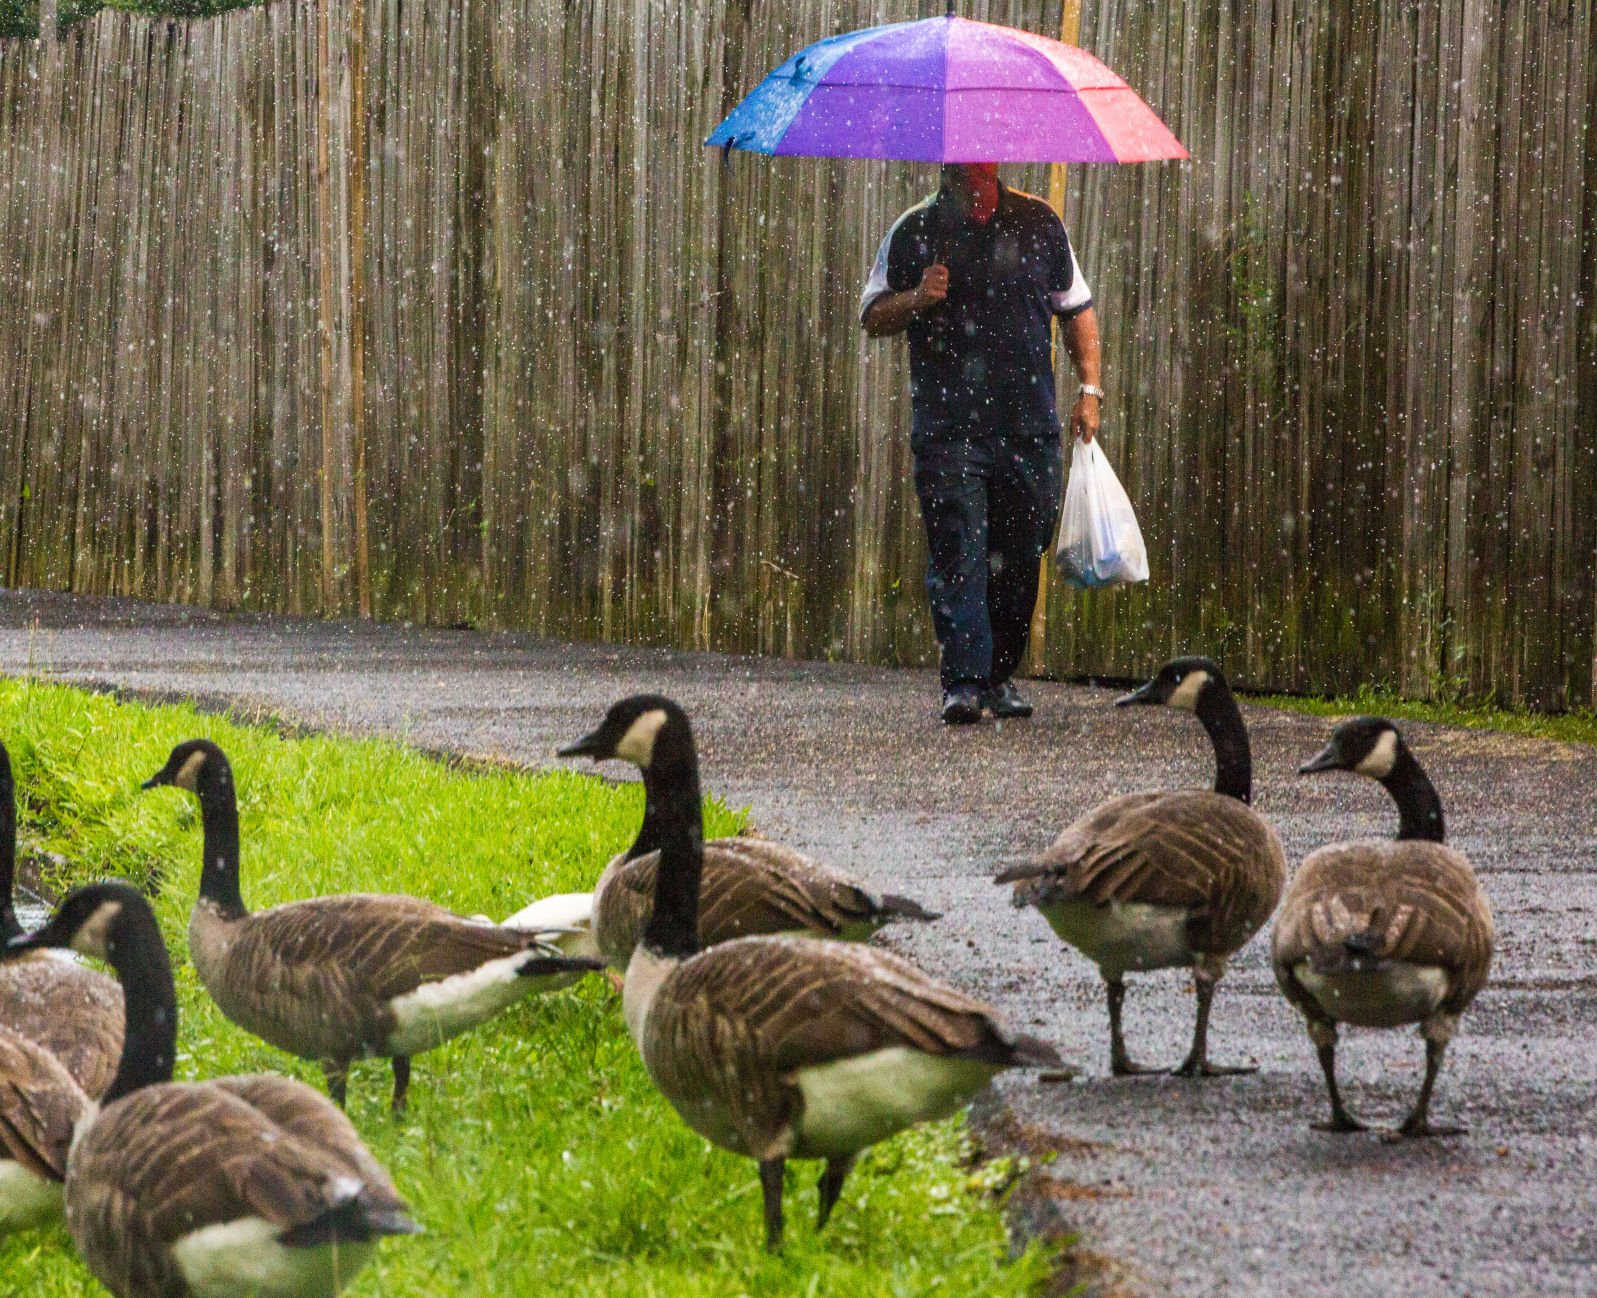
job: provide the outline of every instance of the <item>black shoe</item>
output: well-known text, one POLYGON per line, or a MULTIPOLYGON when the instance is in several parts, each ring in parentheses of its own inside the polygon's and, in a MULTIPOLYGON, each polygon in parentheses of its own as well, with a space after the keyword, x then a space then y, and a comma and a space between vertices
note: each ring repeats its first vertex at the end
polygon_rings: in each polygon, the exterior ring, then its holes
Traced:
POLYGON ((983 703, 996 719, 1006 719, 1029 718, 1033 713, 1033 706, 1022 697, 1011 679, 986 691, 983 703))
POLYGON ((944 725, 969 725, 979 721, 982 713, 981 693, 973 687, 962 686, 944 691, 941 718, 944 725))

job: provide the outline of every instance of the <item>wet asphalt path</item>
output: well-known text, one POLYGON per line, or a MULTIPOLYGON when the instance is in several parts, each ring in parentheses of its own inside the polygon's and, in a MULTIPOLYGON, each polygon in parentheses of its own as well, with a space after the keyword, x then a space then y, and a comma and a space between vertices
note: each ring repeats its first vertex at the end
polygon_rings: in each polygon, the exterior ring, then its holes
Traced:
MULTIPOLYGON (((1190 718, 1163 710, 1114 711, 1109 691, 1038 683, 1034 721, 946 733, 933 719, 935 679, 928 673, 549 643, 527 637, 209 615, 191 610, 0 591, 0 669, 258 705, 303 723, 546 766, 557 743, 586 732, 617 696, 644 689, 670 692, 691 710, 700 740, 706 786, 735 805, 750 804, 760 829, 946 913, 940 924, 895 936, 893 944, 935 971, 996 1001, 1083 1066, 1084 1078, 1062 1085, 1010 1078, 977 1118, 990 1139, 1053 1161, 1021 1183, 1013 1205, 1027 1228, 1079 1231, 1076 1261, 1095 1293, 1192 1296, 1597 1295, 1597 749, 1413 724, 1408 737, 1444 796, 1453 843, 1473 858, 1497 914, 1499 949, 1492 984, 1466 1015, 1432 1113, 1471 1127, 1461 1139, 1392 1145, 1371 1136, 1328 1137, 1307 1126, 1323 1112, 1322 1083, 1303 1029, 1275 991, 1262 940, 1253 942, 1220 989, 1211 1041, 1216 1060, 1255 1059, 1257 1076, 1199 1082, 1107 1078, 1107 1020, 1096 972, 987 881, 1000 863, 1042 848, 1065 822, 1100 799, 1129 790, 1208 783, 1213 767, 1204 734, 1190 718)), ((1278 828, 1291 862, 1330 838, 1391 833, 1396 817, 1380 787, 1344 774, 1299 779, 1290 772, 1323 741, 1325 721, 1246 707, 1254 742, 1256 805, 1278 828)), ((1366 1118, 1396 1120, 1420 1081, 1421 1044, 1408 1033, 1352 1034, 1342 1052, 1349 1106, 1366 1118)), ((1126 1008, 1132 1052, 1146 1062, 1180 1060, 1194 1005, 1186 977, 1170 972, 1133 981, 1126 1008)))

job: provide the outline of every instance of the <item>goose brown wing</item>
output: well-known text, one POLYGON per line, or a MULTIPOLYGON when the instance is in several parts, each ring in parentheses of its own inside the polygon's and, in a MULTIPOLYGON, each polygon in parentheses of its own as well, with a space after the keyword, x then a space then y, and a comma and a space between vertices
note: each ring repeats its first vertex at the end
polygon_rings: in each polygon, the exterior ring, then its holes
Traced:
POLYGON ((748 938, 713 947, 681 965, 663 982, 649 1011, 644 1034, 644 1057, 652 1077, 689 1124, 725 1146, 761 1158, 780 1152, 799 1095, 794 1075, 801 1069, 901 1045, 935 1055, 961 1055, 998 1065, 1058 1061, 1048 1046, 1013 1034, 990 1006, 931 979, 901 959, 873 948, 801 938, 748 938))
POLYGON ((64 1180, 73 1127, 88 1105, 87 1097, 59 1060, 42 1045, 0 1025, 0 1153, 36 1175, 59 1181, 64 1180))
POLYGON ((116 1072, 122 1047, 124 1013, 121 990, 115 980, 68 959, 42 952, 0 966, 0 1022, 43 1046, 61 1062, 87 1095, 94 1098, 105 1092, 116 1072))
POLYGON ((1495 940, 1491 910, 1465 857, 1441 844, 1412 841, 1371 840, 1330 845, 1311 854, 1297 873, 1280 913, 1272 940, 1272 956, 1278 979, 1290 995, 1291 971, 1306 960, 1320 967, 1337 967, 1352 951, 1363 957, 1443 968, 1449 975, 1449 993, 1443 1007, 1452 1014, 1463 1010, 1486 983, 1495 940))
MULTIPOLYGON (((739 937, 798 933, 837 936, 854 926, 887 918, 874 898, 858 884, 784 845, 761 839, 725 838, 705 843, 699 917, 700 947, 711 947, 739 937)), ((615 864, 617 887, 603 888, 596 917, 600 945, 612 963, 624 965, 641 934, 649 912, 659 857, 657 852, 615 864)))
POLYGON ((236 959, 258 958, 264 963, 335 971, 339 979, 382 1002, 431 982, 473 970, 488 962, 541 946, 535 935, 469 921, 445 909, 415 899, 368 894, 352 894, 293 903, 250 916, 236 926, 236 959))
POLYGON ((67 1188, 67 1224, 91 1268, 117 1292, 182 1293, 171 1246, 195 1230, 250 1217, 265 1220, 280 1238, 313 1230, 332 1217, 354 1226, 347 1205, 359 1202, 357 1182, 362 1179, 336 1154, 278 1124, 227 1085, 200 1083, 150 1086, 110 1106, 83 1136, 70 1164, 67 1188))
POLYGON ((1190 910, 1195 913, 1194 945, 1199 949, 1231 950, 1264 923, 1278 899, 1285 875, 1285 856, 1272 829, 1254 810, 1237 800, 1208 790, 1130 794, 1107 802, 1073 822, 1034 864, 1006 872, 1000 881, 1017 882, 1016 901, 1023 904, 1078 898, 1096 905, 1136 903, 1190 910))

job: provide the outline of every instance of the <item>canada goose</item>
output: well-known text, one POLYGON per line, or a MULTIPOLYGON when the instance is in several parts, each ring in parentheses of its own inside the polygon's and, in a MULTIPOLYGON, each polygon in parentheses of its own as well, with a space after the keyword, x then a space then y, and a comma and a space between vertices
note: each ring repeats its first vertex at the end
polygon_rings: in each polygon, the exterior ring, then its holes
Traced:
POLYGON ((1445 845, 1441 799, 1393 723, 1383 718, 1361 717, 1339 724, 1325 748, 1299 768, 1300 774, 1345 769, 1377 779, 1398 805, 1400 820, 1396 841, 1362 840, 1331 844, 1312 853, 1295 875, 1273 933, 1272 956, 1276 979, 1287 998, 1303 1015, 1325 1076, 1332 1112, 1322 1131, 1347 1132, 1366 1129, 1343 1106, 1334 1071, 1338 1024, 1389 1028, 1417 1022, 1426 1043, 1426 1072, 1417 1102, 1397 1134, 1410 1137, 1458 1134, 1464 1128, 1432 1126, 1427 1115, 1434 1084, 1460 1016, 1487 981, 1495 932, 1490 909, 1467 859, 1445 845))
MULTIPOLYGON (((102 1094, 114 1074, 122 1043, 122 995, 115 980, 52 952, 40 952, 30 958, 0 966, 0 1024, 44 1047, 69 1072, 84 1092, 92 1097, 102 1094)), ((22 932, 14 907, 17 831, 14 778, 5 745, 0 745, 0 945, 22 932)))
POLYGON ((75 1124, 91 1103, 78 1084, 53 1053, 31 1039, 0 1024, 0 1234, 40 1225, 59 1215, 69 1147, 75 1124))
MULTIPOLYGON (((931 921, 938 917, 907 898, 889 894, 877 896, 861 884, 780 843, 753 837, 730 837, 705 842, 698 923, 701 948, 739 937, 762 935, 801 935, 862 941, 886 924, 898 920, 931 921)), ((646 803, 643 821, 634 844, 608 862, 587 905, 592 943, 615 971, 625 971, 648 915, 661 844, 659 775, 645 770, 646 803)), ((564 908, 558 898, 544 898, 504 922, 510 927, 569 926, 576 914, 578 895, 567 895, 564 908)))
POLYGON ((243 1076, 196 1083, 172 1083, 178 1014, 169 959, 150 906, 137 890, 118 882, 76 889, 36 934, 12 939, 1 959, 42 947, 69 948, 111 963, 120 981, 126 1005, 125 1043, 115 1077, 101 1104, 88 1103, 79 1117, 64 1170, 67 1227, 89 1268, 119 1298, 330 1298, 361 1268, 380 1237, 416 1231, 392 1182, 342 1114, 303 1083, 280 1076, 243 1076))
POLYGON ((360 1056, 390 1057, 394 1074, 393 1109, 404 1110, 411 1057, 481 1023, 531 991, 545 989, 544 978, 604 968, 600 960, 562 956, 536 935, 469 920, 430 902, 398 895, 348 894, 295 902, 250 914, 240 895, 237 805, 230 766, 222 751, 210 741, 192 740, 174 747, 167 763, 144 787, 171 785, 196 793, 202 812, 204 855, 199 894, 188 925, 191 958, 204 986, 228 1018, 281 1050, 322 1063, 333 1098, 343 1106, 349 1062, 360 1056))
POLYGON ((1251 755, 1247 732, 1225 677, 1213 660, 1188 656, 1169 662, 1143 687, 1115 701, 1117 706, 1162 704, 1195 713, 1213 742, 1218 767, 1214 790, 1135 793, 1111 799, 1073 822, 1038 860, 1001 872, 996 882, 1015 884, 1013 904, 1036 906, 1059 936, 1097 964, 1106 983, 1111 1035, 1111 1070, 1116 1076, 1153 1072, 1129 1061, 1120 1022, 1126 972, 1191 966, 1196 990, 1196 1025, 1190 1053, 1173 1073, 1189 1077, 1253 1072, 1253 1067, 1220 1067, 1207 1061, 1207 1032, 1213 993, 1231 958, 1267 921, 1280 895, 1285 875, 1284 853, 1273 829, 1251 807, 1251 755))
POLYGON ((651 912, 627 968, 623 1006, 628 1027, 654 1083, 690 1127, 720 1146, 759 1160, 768 1249, 781 1247, 784 1165, 788 1158, 826 1159, 819 1187, 818 1228, 825 1225, 858 1152, 907 1126, 953 1112, 1002 1069, 1024 1065, 1059 1066, 1058 1055, 1045 1043, 1013 1033, 992 1007, 933 980, 897 956, 867 947, 799 937, 746 937, 701 950, 697 917, 703 857, 702 810, 696 754, 688 719, 678 704, 659 696, 633 696, 613 706, 599 729, 561 751, 561 756, 629 759, 657 777, 659 853, 651 912))

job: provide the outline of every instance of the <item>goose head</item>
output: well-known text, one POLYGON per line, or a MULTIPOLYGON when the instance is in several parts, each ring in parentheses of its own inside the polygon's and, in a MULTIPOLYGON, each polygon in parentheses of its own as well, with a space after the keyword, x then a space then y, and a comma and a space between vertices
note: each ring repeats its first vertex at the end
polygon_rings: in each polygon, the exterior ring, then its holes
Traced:
POLYGON ((562 757, 589 757, 596 762, 613 759, 630 761, 646 773, 659 773, 691 763, 693 756, 693 738, 686 713, 675 701, 661 695, 641 694, 622 699, 612 706, 600 726, 582 738, 560 749, 557 754, 562 757))
POLYGON ((1162 705, 1196 713, 1203 698, 1213 692, 1228 689, 1224 673, 1212 659, 1200 656, 1184 656, 1168 662, 1142 687, 1115 700, 1116 706, 1145 705, 1162 705))
POLYGON ((207 793, 225 784, 231 784, 231 769, 228 760, 218 745, 206 739, 194 739, 179 744, 173 748, 163 768, 143 783, 142 788, 175 787, 197 794, 203 802, 207 793))
POLYGON ((1297 768, 1300 775, 1333 770, 1346 770, 1381 780, 1391 775, 1406 747, 1400 733, 1389 719, 1378 717, 1358 717, 1343 722, 1336 727, 1323 749, 1297 768))
POLYGON ((0 953, 0 959, 14 958, 32 950, 47 949, 71 950, 114 965, 125 947, 132 928, 138 925, 138 911, 148 912, 148 904, 135 888, 122 883, 108 882, 79 888, 68 894, 47 922, 32 934, 24 934, 11 939, 0 953))

